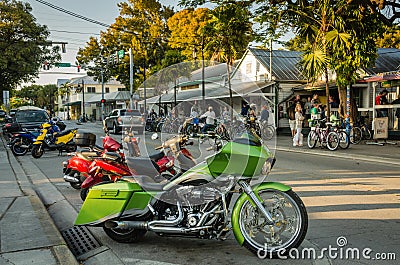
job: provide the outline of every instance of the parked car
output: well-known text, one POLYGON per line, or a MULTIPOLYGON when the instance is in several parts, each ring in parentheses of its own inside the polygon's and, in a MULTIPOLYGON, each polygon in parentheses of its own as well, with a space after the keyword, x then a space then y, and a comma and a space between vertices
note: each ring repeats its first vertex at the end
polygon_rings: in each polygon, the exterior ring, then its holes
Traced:
MULTIPOLYGON (((31 130, 39 130, 40 126, 44 123, 50 121, 50 117, 46 111, 39 108, 34 107, 28 108, 18 109, 12 122, 6 123, 3 127, 3 134, 11 134, 19 131, 24 129, 31 130)), ((60 130, 64 130, 66 128, 66 124, 60 120, 55 122, 60 129, 60 130)))
POLYGON ((123 127, 131 128, 133 131, 137 131, 139 135, 142 134, 144 130, 145 125, 144 124, 144 119, 140 111, 135 109, 116 109, 106 116, 104 120, 104 124, 107 130, 112 130, 113 134, 120 132, 123 127))
POLYGON ((4 122, 6 118, 7 114, 5 111, 0 109, 0 122, 4 122))

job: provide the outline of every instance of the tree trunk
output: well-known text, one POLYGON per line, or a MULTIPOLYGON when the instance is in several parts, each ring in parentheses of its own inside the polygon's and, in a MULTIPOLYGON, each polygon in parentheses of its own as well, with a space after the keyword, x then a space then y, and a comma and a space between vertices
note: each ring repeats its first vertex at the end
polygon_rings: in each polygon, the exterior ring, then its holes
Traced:
POLYGON ((330 120, 330 113, 329 96, 330 95, 329 90, 328 69, 325 69, 325 84, 326 92, 327 102, 326 109, 327 107, 327 112, 326 119, 328 123, 330 120))
MULTIPOLYGON (((346 117, 346 106, 347 94, 346 87, 338 87, 339 97, 340 104, 339 105, 339 114, 341 118, 345 119, 346 117)), ((355 122, 358 115, 358 109, 355 101, 353 95, 352 91, 350 91, 350 123, 354 123, 355 122)))

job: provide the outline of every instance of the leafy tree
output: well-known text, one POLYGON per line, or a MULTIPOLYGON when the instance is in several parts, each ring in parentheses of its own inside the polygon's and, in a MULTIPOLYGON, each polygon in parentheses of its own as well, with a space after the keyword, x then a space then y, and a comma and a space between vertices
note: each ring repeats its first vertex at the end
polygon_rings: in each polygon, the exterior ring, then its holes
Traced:
POLYGON ((250 22, 251 14, 249 10, 249 3, 244 1, 239 1, 237 2, 225 2, 217 7, 211 12, 212 18, 207 24, 204 30, 207 36, 209 36, 211 40, 207 43, 205 49, 213 52, 213 57, 217 60, 226 62, 227 66, 227 71, 228 85, 230 97, 231 117, 233 117, 233 106, 231 85, 230 78, 231 68, 235 60, 241 57, 245 51, 249 43, 253 38, 252 22, 250 22))
POLYGON ((12 90, 19 84, 31 81, 38 76, 39 70, 44 62, 53 63, 61 59, 58 52, 59 47, 50 48, 49 43, 47 39, 50 34, 46 27, 38 24, 31 13, 32 10, 29 4, 14 0, 4 0, 0 2, 0 92, 2 96, 2 90, 12 90))
MULTIPOLYGON (((194 47, 198 50, 204 47, 204 43, 210 42, 210 37, 207 39, 204 38, 204 28, 211 18, 210 14, 210 10, 207 8, 199 8, 195 9, 189 8, 180 11, 174 14, 168 21, 168 27, 171 33, 171 35, 168 40, 168 45, 172 48, 181 50, 182 55, 186 57, 188 60, 192 60, 192 54, 194 47)), ((204 56, 205 60, 210 60, 212 53, 204 51, 204 56)))
MULTIPOLYGON (((303 42, 312 44, 306 46, 303 63, 303 67, 308 75, 313 77, 314 81, 321 72, 321 65, 325 72, 325 80, 327 80, 327 70, 335 71, 336 75, 336 83, 339 89, 339 95, 341 103, 340 108, 341 115, 344 116, 346 107, 346 87, 354 83, 358 79, 357 71, 364 67, 368 67, 376 58, 376 47, 374 42, 382 32, 384 19, 382 19, 382 15, 378 12, 379 8, 374 9, 369 7, 370 1, 323 0, 305 1, 284 1, 259 1, 268 4, 277 9, 269 9, 262 5, 258 10, 263 22, 270 26, 275 26, 279 27, 279 23, 273 21, 278 17, 286 19, 284 25, 289 24, 293 26, 303 42), (323 38, 316 38, 316 36, 323 36, 323 38)), ((356 113, 356 105, 352 104, 351 111, 354 117, 356 113)))
POLYGON ((44 85, 45 86, 39 85, 34 84, 29 86, 24 87, 20 90, 15 93, 16 98, 20 98, 22 102, 29 103, 32 105, 42 108, 45 108, 53 112, 54 108, 54 102, 57 97, 58 93, 58 89, 56 85, 52 84, 44 85))
POLYGON ((377 39, 376 43, 377 47, 382 48, 395 48, 400 49, 400 28, 398 25, 391 27, 385 27, 385 31, 382 37, 377 39))

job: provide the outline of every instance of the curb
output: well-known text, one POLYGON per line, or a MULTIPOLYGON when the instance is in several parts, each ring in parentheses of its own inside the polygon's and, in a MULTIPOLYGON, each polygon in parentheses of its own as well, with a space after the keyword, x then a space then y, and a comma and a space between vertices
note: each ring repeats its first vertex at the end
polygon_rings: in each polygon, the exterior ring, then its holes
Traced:
POLYGON ((391 159, 379 157, 356 154, 351 154, 335 153, 335 151, 323 152, 316 152, 315 149, 297 149, 285 147, 276 147, 276 151, 290 152, 297 153, 303 153, 311 155, 323 156, 328 157, 332 157, 357 161, 355 160, 374 163, 380 162, 378 163, 393 165, 400 165, 400 159, 395 159, 397 158, 391 159), (310 150, 315 150, 313 151, 310 150))
MULTIPOLYGON (((7 154, 8 160, 14 172, 18 185, 25 196, 31 196, 31 200, 39 202, 36 205, 38 206, 43 214, 40 218, 45 219, 46 223, 50 224, 50 227, 46 227, 50 233, 57 238, 57 240, 62 244, 51 246, 52 252, 56 260, 61 264, 79 264, 74 256, 68 247, 64 239, 59 231, 56 226, 43 203, 35 190, 34 184, 29 181, 28 177, 25 173, 19 162, 9 149, 5 147, 7 154)), ((1 143, 5 146, 4 142, 4 138, 1 134, 1 143)))
POLYGON ((115 255, 113 251, 96 238, 96 240, 100 242, 102 246, 99 248, 91 250, 80 256, 75 257, 72 252, 67 246, 67 244, 59 231, 64 231, 74 227, 74 222, 78 213, 73 207, 36 165, 27 157, 22 156, 15 160, 18 160, 21 171, 25 172, 34 187, 38 197, 41 201, 50 217, 54 223, 56 228, 58 228, 57 232, 63 240, 69 253, 74 259, 75 263, 64 263, 67 264, 111 264, 111 263, 116 265, 124 263, 115 255))

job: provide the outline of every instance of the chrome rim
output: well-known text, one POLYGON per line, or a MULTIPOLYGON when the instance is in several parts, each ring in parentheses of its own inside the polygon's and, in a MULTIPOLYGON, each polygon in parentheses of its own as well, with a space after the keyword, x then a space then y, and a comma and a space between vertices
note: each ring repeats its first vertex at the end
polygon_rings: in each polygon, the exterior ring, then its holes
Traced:
POLYGON ((262 199, 266 208, 271 214, 274 221, 274 225, 267 225, 265 219, 259 211, 247 200, 243 205, 240 212, 239 221, 239 226, 242 234, 248 243, 254 247, 265 251, 277 249, 283 249, 287 248, 297 239, 300 234, 303 220, 301 218, 301 212, 296 202, 286 193, 275 190, 264 190, 259 193, 260 198, 262 199))

